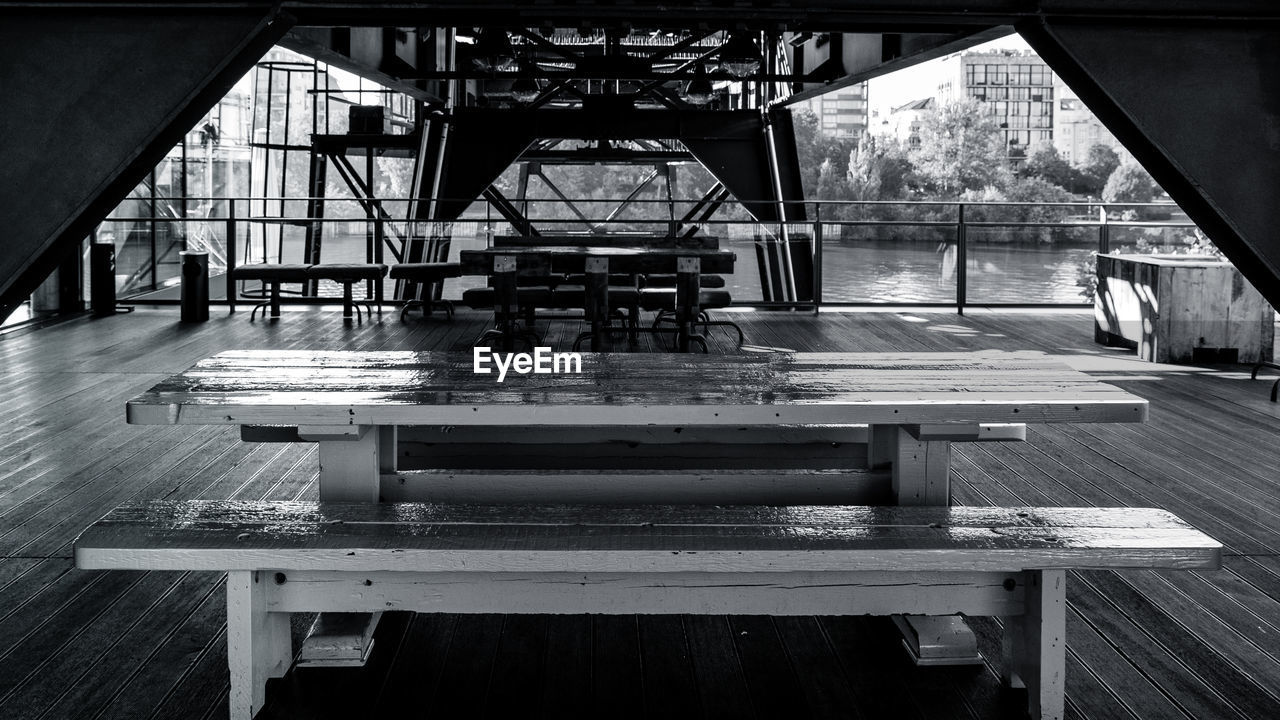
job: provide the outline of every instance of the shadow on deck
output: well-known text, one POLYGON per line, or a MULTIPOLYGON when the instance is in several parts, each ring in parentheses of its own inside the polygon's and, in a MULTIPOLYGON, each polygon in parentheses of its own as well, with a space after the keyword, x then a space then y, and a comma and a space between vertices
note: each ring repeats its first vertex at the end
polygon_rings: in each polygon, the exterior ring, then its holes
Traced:
MULTIPOLYGON (((191 327, 176 323, 176 309, 142 309, 131 315, 79 321, 0 339, 0 391, 6 411, 0 436, 0 718, 220 718, 226 714, 225 602, 217 575, 75 571, 69 549, 76 533, 113 506, 128 500, 218 498, 289 499, 315 496, 315 452, 305 446, 241 443, 234 428, 126 426, 123 401, 202 358, 229 348, 466 349, 485 324, 482 315, 462 312, 457 320, 398 323, 390 312, 379 322, 345 327, 333 311, 288 311, 279 322, 248 322, 248 312, 191 327)), ((1088 572, 1072 574, 1068 622, 1068 716, 1082 718, 1280 718, 1280 407, 1266 400, 1271 380, 1249 381, 1247 367, 1159 367, 1092 344, 1091 317, 1082 313, 887 313, 741 314, 751 351, 909 351, 991 349, 1042 350, 1150 400, 1150 421, 1142 425, 1032 426, 1026 443, 957 445, 953 465, 954 494, 961 504, 1130 505, 1166 507, 1226 545, 1222 572, 1088 572)), ((1001 691, 992 667, 917 670, 908 663, 889 622, 878 618, 390 615, 381 624, 370 666, 360 670, 304 669, 272 684, 264 717, 720 717, 1019 718, 1024 700, 1001 691)), ((576 322, 551 324, 547 343, 564 349, 580 329, 576 322)), ((989 657, 997 657, 995 621, 975 621, 989 657)), ((712 352, 736 352, 728 332, 716 329, 712 352)))

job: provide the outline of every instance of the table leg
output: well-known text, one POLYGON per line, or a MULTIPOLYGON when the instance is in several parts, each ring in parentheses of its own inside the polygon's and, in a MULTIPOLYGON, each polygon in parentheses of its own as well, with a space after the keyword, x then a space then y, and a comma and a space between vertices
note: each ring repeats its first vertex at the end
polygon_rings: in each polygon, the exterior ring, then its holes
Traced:
MULTIPOLYGON (((299 439, 317 442, 319 454, 319 494, 321 502, 379 502, 382 470, 394 470, 395 426, 298 426, 299 439)), ((298 664, 306 666, 358 666, 364 664, 372 645, 374 631, 382 614, 325 614, 317 619, 299 651, 298 664)))
MULTIPOLYGON (((871 464, 886 458, 891 459, 892 487, 895 503, 899 505, 950 505, 950 442, 943 440, 919 440, 901 426, 873 426, 871 437, 871 464)), ((894 621, 902 632, 904 646, 910 651, 917 665, 964 665, 979 664, 983 661, 977 650, 976 638, 963 619, 957 616, 894 616, 894 621)))
POLYGON ((689 352, 690 340, 695 338, 692 332, 692 327, 699 311, 698 301, 700 286, 699 276, 700 270, 700 260, 695 257, 679 257, 677 261, 677 273, 675 306, 678 331, 677 338, 679 352, 689 352))
POLYGON ((319 447, 319 493, 321 501, 346 502, 379 502, 380 433, 377 429, 366 426, 342 426, 317 428, 300 426, 298 432, 300 439, 317 442, 319 447))
POLYGON ((497 302, 495 312, 495 319, 502 337, 502 351, 514 352, 515 325, 519 310, 515 257, 503 256, 494 258, 494 285, 497 302))
POLYGON ((605 352, 611 350, 611 339, 606 329, 606 325, 610 310, 608 302, 608 258, 587 258, 585 262, 586 278, 584 310, 590 320, 591 326, 591 350, 605 352))

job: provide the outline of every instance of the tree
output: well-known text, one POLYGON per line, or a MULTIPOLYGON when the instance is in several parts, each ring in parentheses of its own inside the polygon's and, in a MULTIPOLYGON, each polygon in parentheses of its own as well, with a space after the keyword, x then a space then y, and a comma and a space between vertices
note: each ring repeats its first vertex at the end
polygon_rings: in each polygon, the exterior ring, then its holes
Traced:
MULTIPOLYGON (((1065 189, 1040 177, 1015 177, 1003 188, 990 187, 979 190, 969 190, 962 195, 961 200, 975 203, 996 202, 1022 203, 1020 205, 1004 206, 973 207, 968 210, 967 219, 976 222, 1019 223, 1062 223, 1069 213, 1069 207, 1045 204, 1071 202, 1071 194, 1065 189)), ((1052 242, 1055 230, 1051 228, 1021 228, 1014 225, 1004 227, 982 228, 977 236, 986 239, 1013 240, 1035 236, 1040 242, 1052 242)))
POLYGON ((1096 144, 1089 148, 1085 161, 1081 169, 1081 177, 1085 194, 1097 197, 1101 195, 1108 180, 1121 163, 1119 154, 1109 146, 1101 144, 1096 144))
POLYGON ((1108 178, 1102 192, 1102 198, 1105 202, 1128 203, 1147 203, 1152 201, 1159 190, 1153 178, 1135 161, 1121 163, 1108 178))
POLYGON ((820 174, 824 162, 830 162, 833 177, 842 179, 846 176, 850 153, 857 145, 856 138, 837 137, 829 136, 821 132, 817 116, 806 108, 792 111, 792 119, 795 136, 797 157, 801 173, 802 187, 807 198, 814 199, 819 197, 820 174))
POLYGON ((896 139, 884 137, 878 138, 868 134, 850 154, 848 163, 847 180, 850 198, 856 200, 895 200, 903 198, 906 194, 913 168, 906 152, 896 139))
POLYGON ((1056 148, 1050 144, 1045 144, 1038 147, 1027 160, 1020 169, 1020 173, 1023 177, 1036 178, 1071 192, 1077 192, 1084 183, 1082 173, 1060 156, 1056 148))
POLYGON ((816 192, 817 200, 840 200, 847 199, 848 187, 841 175, 837 174, 833 162, 829 159, 825 159, 820 166, 816 192))
POLYGON ((923 189, 941 198, 956 198, 967 190, 980 190, 986 187, 1001 187, 1007 183, 1009 173, 1003 133, 979 101, 966 98, 939 107, 922 115, 919 146, 910 156, 923 189))

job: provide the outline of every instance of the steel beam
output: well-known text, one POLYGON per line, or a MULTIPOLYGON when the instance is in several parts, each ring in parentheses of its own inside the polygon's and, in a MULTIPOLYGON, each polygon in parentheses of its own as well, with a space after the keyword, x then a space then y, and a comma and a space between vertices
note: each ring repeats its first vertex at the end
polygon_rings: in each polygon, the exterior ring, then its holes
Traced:
POLYGON ((21 12, 0 8, 0 85, 6 98, 0 105, 0 136, 5 139, 0 161, 0 227, 4 228, 0 261, 0 317, 6 317, 89 234, 94 226, 133 189, 286 31, 293 19, 265 8, 243 8, 233 11, 156 11, 132 14, 84 8, 76 12, 27 9, 21 12))
POLYGON ((1019 31, 1162 186, 1273 306, 1280 307, 1280 205, 1274 202, 1280 186, 1280 27, 1222 23, 1215 26, 1189 27, 1115 23, 1035 22, 1019 26, 1019 31))

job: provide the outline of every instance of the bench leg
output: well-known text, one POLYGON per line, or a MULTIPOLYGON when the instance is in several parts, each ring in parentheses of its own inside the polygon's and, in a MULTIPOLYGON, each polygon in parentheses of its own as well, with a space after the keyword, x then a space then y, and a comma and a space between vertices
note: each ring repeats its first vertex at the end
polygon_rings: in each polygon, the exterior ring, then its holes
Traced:
MULTIPOLYGON (((918 441, 902 426, 872 426, 870 454, 873 466, 889 459, 891 465, 893 494, 897 505, 910 506, 946 506, 950 504, 950 441, 918 441)), ((963 619, 955 616, 895 616, 894 620, 902 633, 904 643, 917 665, 972 665, 982 663, 974 634, 963 619)))
POLYGON ((351 322, 353 319, 353 307, 354 309, 352 282, 343 282, 343 318, 345 322, 351 322))
POLYGON ((288 671, 292 658, 289 613, 267 612, 265 583, 271 581, 267 573, 247 571, 231 571, 227 578, 228 618, 227 629, 228 661, 230 673, 230 720, 251 720, 264 706, 266 682, 269 678, 281 677, 288 671))
POLYGON ((1007 686, 1015 688, 1025 687, 1028 694, 1028 709, 1032 720, 1059 720, 1064 716, 1065 667, 1065 570, 1026 572, 1026 615, 1006 618, 1003 642, 1004 658, 1002 678, 1007 686))

